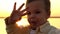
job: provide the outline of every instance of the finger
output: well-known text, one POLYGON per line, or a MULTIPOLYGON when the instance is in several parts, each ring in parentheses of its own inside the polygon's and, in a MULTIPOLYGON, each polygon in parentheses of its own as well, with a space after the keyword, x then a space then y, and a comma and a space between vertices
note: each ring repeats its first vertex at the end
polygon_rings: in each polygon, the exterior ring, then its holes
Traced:
POLYGON ((27 13, 25 13, 21 16, 23 16, 27 15, 27 13))
POLYGON ((22 10, 21 14, 22 13, 23 13, 22 16, 27 15, 28 6, 26 9, 22 10))
POLYGON ((29 8, 27 6, 27 8, 21 11, 22 12, 24 12, 28 10, 29 8))
POLYGON ((18 9, 19 10, 24 6, 24 2, 18 9))
POLYGON ((16 3, 15 1, 13 10, 16 10, 16 3))

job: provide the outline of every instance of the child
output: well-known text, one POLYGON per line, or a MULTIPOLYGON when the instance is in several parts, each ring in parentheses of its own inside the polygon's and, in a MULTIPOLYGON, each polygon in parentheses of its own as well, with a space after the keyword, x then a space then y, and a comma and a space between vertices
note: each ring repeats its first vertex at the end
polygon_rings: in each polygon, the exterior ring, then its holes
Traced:
POLYGON ((12 13, 11 13, 10 17, 6 18, 5 21, 7 28, 7 33, 10 34, 57 34, 56 28, 52 27, 47 20, 50 16, 50 1, 48 0, 27 0, 26 7, 26 9, 25 9, 21 11, 20 11, 24 4, 21 4, 23 5, 16 10, 16 3, 14 4, 14 8, 12 13), (20 18, 25 15, 27 15, 28 23, 29 21, 30 25, 29 29, 23 29, 25 28, 19 29, 21 28, 17 27, 16 22, 22 19, 20 18), (28 11, 25 13, 23 12, 28 11), (23 32, 23 30, 24 30, 24 31, 23 32))

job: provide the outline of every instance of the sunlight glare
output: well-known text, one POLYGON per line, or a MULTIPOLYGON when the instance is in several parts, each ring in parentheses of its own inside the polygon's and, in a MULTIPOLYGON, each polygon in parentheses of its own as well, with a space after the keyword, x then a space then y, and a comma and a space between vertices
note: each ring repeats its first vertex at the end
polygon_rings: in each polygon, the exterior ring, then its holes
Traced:
POLYGON ((15 23, 19 25, 18 26, 26 27, 30 25, 27 20, 28 19, 24 18, 19 21, 15 23))

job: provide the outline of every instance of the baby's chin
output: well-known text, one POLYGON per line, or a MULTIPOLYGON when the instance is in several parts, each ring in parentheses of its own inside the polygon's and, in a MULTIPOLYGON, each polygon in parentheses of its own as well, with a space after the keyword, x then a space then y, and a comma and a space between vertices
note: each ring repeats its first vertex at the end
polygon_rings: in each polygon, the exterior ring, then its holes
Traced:
POLYGON ((30 26, 33 28, 36 28, 40 26, 36 24, 34 24, 30 26))

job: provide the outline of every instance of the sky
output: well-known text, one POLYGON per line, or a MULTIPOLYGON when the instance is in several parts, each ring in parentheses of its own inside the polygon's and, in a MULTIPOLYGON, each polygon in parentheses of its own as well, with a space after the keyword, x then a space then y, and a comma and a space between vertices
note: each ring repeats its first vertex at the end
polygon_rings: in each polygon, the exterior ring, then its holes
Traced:
MULTIPOLYGON (((14 2, 16 2, 17 3, 17 9, 22 3, 25 3, 26 0, 0 0, 0 17, 7 17, 10 16, 11 13, 13 8, 14 2)), ((56 16, 56 17, 60 17, 60 0, 50 0, 51 1, 51 16, 56 16)), ((0 34, 8 34, 6 33, 6 29, 5 28, 6 28, 4 21, 2 18, 0 18, 0 34)), ((59 24, 60 23, 60 19, 59 18, 57 19, 55 18, 55 19, 50 19, 50 21, 52 23, 52 25, 56 25, 56 27, 60 27, 60 24, 59 24), (56 24, 58 24, 57 26, 56 24), (55 21, 57 21, 55 22, 55 21), (53 23, 54 22, 54 23, 53 23), (57 23, 56 22, 57 22, 57 23)), ((21 22, 24 22, 24 24, 27 24, 25 22, 26 19, 25 20, 22 19, 22 21, 21 22)), ((25 6, 23 7, 24 10, 25 6)), ((20 25, 23 25, 20 23, 20 25)), ((27 22, 27 21, 26 22, 27 22)), ((19 24, 18 24, 19 25, 19 24)))
POLYGON ((60 0, 51 0, 51 16, 56 16, 60 17, 60 0))
MULTIPOLYGON (((23 2, 24 4, 26 0, 0 0, 0 17, 6 17, 10 16, 11 13, 13 9, 14 2, 18 3, 17 4, 17 9, 23 2)), ((60 0, 50 0, 51 2, 51 16, 55 16, 60 17, 59 13, 60 15, 60 6, 59 8, 60 4, 60 0)), ((26 6, 22 7, 25 8, 25 7, 26 6)))
MULTIPOLYGON (((17 4, 17 6, 16 4, 17 8, 21 5, 23 4, 21 3, 25 3, 26 0, 0 0, 0 17, 6 17, 10 15, 13 9, 13 6, 16 1, 17 4)), ((26 6, 22 7, 25 8, 25 7, 26 6)))

